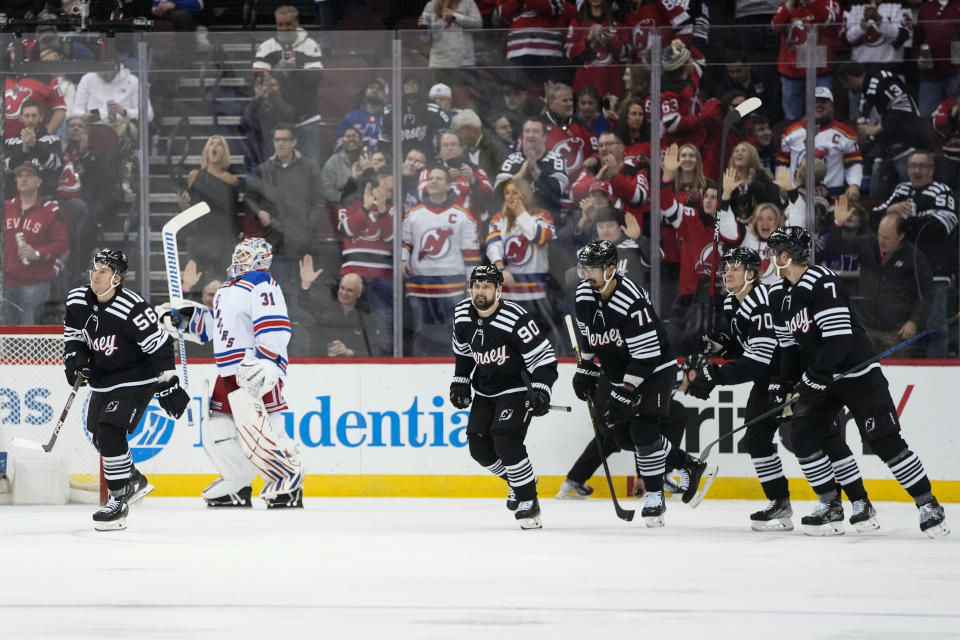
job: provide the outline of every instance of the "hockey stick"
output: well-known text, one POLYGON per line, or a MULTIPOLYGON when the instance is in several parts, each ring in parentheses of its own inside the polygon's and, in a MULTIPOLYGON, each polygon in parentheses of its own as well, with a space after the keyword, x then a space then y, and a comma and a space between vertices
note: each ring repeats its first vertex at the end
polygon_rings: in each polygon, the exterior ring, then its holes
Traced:
MULTIPOLYGON (((623 509, 618 502, 607 460, 602 447, 598 424, 592 399, 588 397, 585 401, 589 412, 594 431, 596 447, 600 456, 606 479, 611 495, 616 514, 621 519, 629 522, 635 517, 635 510, 623 509)), ((578 365, 582 364, 581 356, 571 315, 567 314, 565 320, 570 340, 578 365)))
MULTIPOLYGON (((186 209, 164 224, 162 228, 162 235, 165 263, 167 273, 168 293, 172 308, 177 307, 175 303, 183 300, 180 265, 176 236, 178 231, 192 222, 209 213, 210 209, 206 202, 201 202, 186 209)), ((189 394, 189 384, 185 344, 181 333, 178 329, 178 341, 183 387, 189 394)), ((187 406, 188 422, 190 426, 194 425, 192 402, 187 406)))
MULTIPOLYGON (((833 382, 843 379, 851 374, 855 373, 884 358, 896 351, 950 324, 960 317, 960 312, 950 317, 946 320, 917 334, 913 337, 855 366, 834 378, 833 382)), ((701 461, 705 460, 714 446, 724 439, 732 435, 781 412, 787 407, 792 405, 800 399, 798 395, 750 420, 743 425, 732 430, 709 443, 700 454, 701 461)))
POLYGON ((43 451, 48 453, 52 451, 59 434, 64 424, 70 409, 80 387, 87 379, 83 376, 78 374, 70 394, 67 399, 64 407, 57 422, 54 430, 48 442, 42 446, 43 451))
MULTIPOLYGON (((723 176, 727 140, 730 128, 741 121, 745 117, 762 106, 762 101, 756 97, 752 97, 743 101, 727 114, 723 119, 720 146, 720 165, 719 170, 721 181, 723 176)), ((715 223, 710 283, 710 314, 708 318, 708 331, 713 331, 716 312, 716 284, 716 273, 718 265, 720 234, 720 221, 718 209, 715 223)))

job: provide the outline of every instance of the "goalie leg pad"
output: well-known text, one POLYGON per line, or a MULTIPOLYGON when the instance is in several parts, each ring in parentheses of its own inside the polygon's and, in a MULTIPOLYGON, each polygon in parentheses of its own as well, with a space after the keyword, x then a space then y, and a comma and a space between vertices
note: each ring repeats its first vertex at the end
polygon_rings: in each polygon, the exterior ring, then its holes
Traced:
POLYGON ((235 493, 250 485, 257 475, 258 471, 250 462, 241 444, 233 419, 224 414, 217 413, 203 422, 203 447, 214 467, 221 476, 201 493, 205 499, 215 499, 235 493))
POLYGON ((233 414, 240 442, 249 461, 259 472, 266 483, 259 497, 270 499, 282 493, 291 493, 302 487, 303 479, 302 467, 294 445, 286 436, 283 430, 282 416, 268 414, 261 399, 255 398, 245 389, 239 389, 230 393, 228 397, 233 414))

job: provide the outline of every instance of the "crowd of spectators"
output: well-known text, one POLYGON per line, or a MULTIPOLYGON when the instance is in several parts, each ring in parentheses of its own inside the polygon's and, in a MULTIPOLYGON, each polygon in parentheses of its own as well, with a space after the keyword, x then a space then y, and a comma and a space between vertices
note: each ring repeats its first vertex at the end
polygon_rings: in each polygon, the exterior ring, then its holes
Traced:
MULTIPOLYGON (((181 208, 205 199, 213 211, 185 245, 196 273, 219 274, 229 246, 242 236, 261 235, 275 246, 275 278, 291 290, 293 321, 304 326, 303 355, 380 356, 392 353, 393 268, 402 270, 405 355, 446 355, 453 310, 470 267, 486 260, 504 271, 504 297, 521 300, 555 333, 556 319, 570 310, 577 251, 595 237, 610 239, 622 249, 620 272, 649 287, 651 261, 661 260, 660 307, 677 354, 687 353, 716 314, 715 253, 740 244, 764 252, 767 236, 784 223, 809 226, 808 203, 813 206, 817 261, 837 270, 851 286, 853 304, 879 351, 940 322, 957 310, 958 250, 956 191, 960 185, 960 65, 954 52, 960 39, 960 0, 756 0, 731 3, 702 0, 432 0, 399 10, 397 27, 419 30, 409 47, 423 46, 423 65, 405 69, 396 88, 389 68, 357 68, 355 104, 330 116, 331 93, 338 91, 323 30, 336 17, 380 5, 329 1, 275 7, 274 30, 263 33, 249 67, 251 94, 240 119, 240 140, 211 136, 176 198, 181 208), (760 108, 720 135, 727 113, 752 96, 762 99, 760 108), (651 109, 659 108, 662 132, 658 157, 651 157, 651 109), (392 255, 395 217, 400 216, 403 253, 392 255), (660 67, 660 96, 651 96, 651 62, 660 67), (814 78, 807 78, 806 51, 815 39, 814 78), (816 157, 808 163, 806 136, 814 125, 816 157), (650 247, 652 221, 661 220, 660 247, 650 247), (813 114, 806 113, 808 80, 816 84, 813 114), (399 136, 399 181, 394 177, 393 136, 399 136), (660 202, 651 202, 651 183, 661 180, 660 202), (393 113, 391 92, 400 91, 400 112, 393 113), (807 172, 812 170, 815 192, 807 193, 807 172), (660 35, 661 51, 652 49, 653 35, 660 35)), ((121 140, 136 136, 138 78, 123 66, 117 71, 51 78, 7 77, 4 161, 8 215, 34 201, 22 188, 39 179, 36 198, 51 203, 64 230, 65 254, 35 259, 80 268, 104 213, 113 209, 123 175, 104 175, 83 129, 108 125, 121 140)), ((180 32, 210 26, 202 2, 154 2, 150 13, 180 32)), ((956 355, 957 342, 943 329, 918 344, 909 354, 920 358, 956 355)), ((16 243, 7 223, 8 257, 34 257, 16 243)), ((195 46, 203 51, 214 38, 199 30, 195 46)), ((762 280, 777 277, 764 257, 762 280)), ((55 63, 59 52, 50 46, 44 55, 55 63)), ((563 353, 562 335, 552 340, 563 353)))

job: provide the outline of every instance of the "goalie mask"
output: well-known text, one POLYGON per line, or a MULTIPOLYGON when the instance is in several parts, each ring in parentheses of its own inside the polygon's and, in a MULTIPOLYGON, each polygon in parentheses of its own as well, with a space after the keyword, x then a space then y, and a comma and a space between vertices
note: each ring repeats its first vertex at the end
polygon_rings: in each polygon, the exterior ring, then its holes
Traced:
POLYGON ((250 271, 265 271, 269 269, 272 262, 272 253, 271 246, 264 238, 254 237, 242 240, 235 248, 232 257, 232 262, 227 272, 229 279, 234 280, 250 271))

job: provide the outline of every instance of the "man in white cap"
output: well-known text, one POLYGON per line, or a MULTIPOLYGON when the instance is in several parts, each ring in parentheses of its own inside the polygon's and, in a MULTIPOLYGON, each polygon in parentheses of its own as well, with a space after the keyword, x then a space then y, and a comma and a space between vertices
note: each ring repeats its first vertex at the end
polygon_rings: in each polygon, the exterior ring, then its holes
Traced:
MULTIPOLYGON (((859 198, 861 181, 863 176, 863 159, 858 143, 857 131, 834 118, 834 105, 832 91, 827 87, 818 86, 815 90, 815 121, 817 125, 815 140, 816 156, 824 161, 826 168, 824 183, 832 197, 844 193, 851 199, 859 198)), ((789 167, 791 177, 796 181, 796 173, 805 155, 806 136, 805 123, 801 120, 786 128, 782 135, 780 152, 777 157, 776 165, 789 167)))
POLYGON ((437 83, 432 86, 428 95, 430 101, 438 105, 443 112, 452 120, 458 111, 452 108, 452 91, 450 87, 443 83, 437 83))

